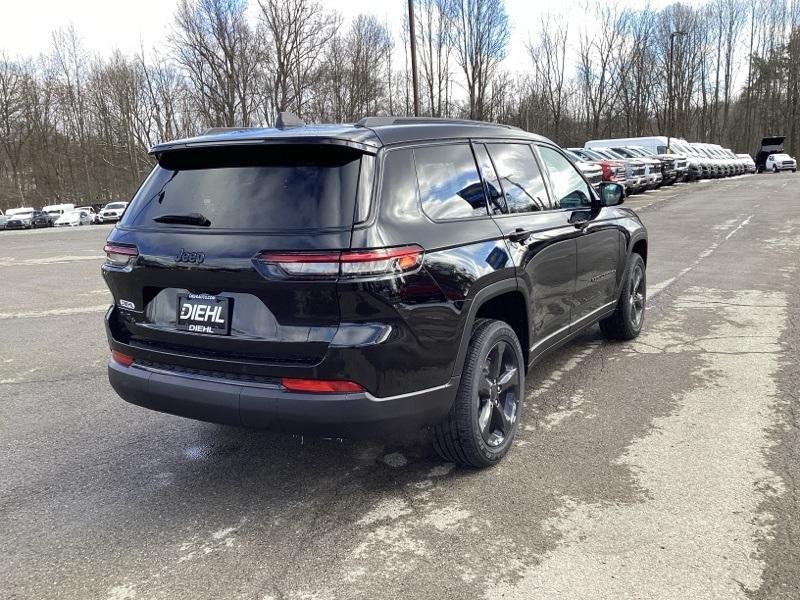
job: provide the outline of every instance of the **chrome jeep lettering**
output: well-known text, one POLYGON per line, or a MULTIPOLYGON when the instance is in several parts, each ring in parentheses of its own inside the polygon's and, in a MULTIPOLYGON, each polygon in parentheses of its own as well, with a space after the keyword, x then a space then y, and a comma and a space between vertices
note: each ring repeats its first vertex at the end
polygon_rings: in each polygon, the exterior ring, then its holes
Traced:
POLYGON ((175 257, 176 262, 185 262, 199 264, 203 263, 205 256, 203 252, 192 252, 188 251, 187 252, 185 248, 181 248, 178 252, 175 257))

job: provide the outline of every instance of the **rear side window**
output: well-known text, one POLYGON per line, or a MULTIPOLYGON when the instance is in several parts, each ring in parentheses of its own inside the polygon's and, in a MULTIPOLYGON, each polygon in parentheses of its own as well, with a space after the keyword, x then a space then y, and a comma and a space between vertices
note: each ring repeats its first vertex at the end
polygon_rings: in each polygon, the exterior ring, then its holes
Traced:
POLYGON ((439 220, 466 218, 487 215, 486 201, 481 181, 470 146, 466 144, 451 145, 416 148, 414 152, 420 196, 424 212, 432 219, 439 220))
POLYGON ((499 178, 505 197, 509 213, 522 213, 546 210, 550 208, 550 204, 542 177, 530 146, 523 144, 486 144, 499 178))
POLYGON ((543 162, 550 176, 556 208, 566 208, 585 207, 591 205, 591 194, 589 186, 574 166, 562 154, 551 148, 540 146, 539 151, 543 162))
POLYGON ((202 215, 210 224, 202 228, 262 231, 312 230, 352 227, 358 186, 361 154, 348 148, 313 145, 282 145, 258 148, 236 147, 178 151, 163 155, 154 171, 137 193, 122 220, 122 225, 167 228, 186 225, 178 222, 164 223, 153 220, 166 215, 202 215))

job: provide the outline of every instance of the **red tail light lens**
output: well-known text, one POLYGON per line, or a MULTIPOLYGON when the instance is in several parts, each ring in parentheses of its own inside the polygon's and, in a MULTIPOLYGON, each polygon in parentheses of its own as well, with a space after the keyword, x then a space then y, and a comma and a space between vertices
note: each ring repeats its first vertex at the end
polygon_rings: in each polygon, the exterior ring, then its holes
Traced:
POLYGON ((363 392, 364 388, 355 382, 338 380, 317 380, 309 379, 281 378, 281 384, 286 390, 296 392, 319 393, 354 393, 363 392))
POLYGON ((285 277, 305 279, 352 278, 399 275, 414 271, 421 265, 424 251, 419 245, 391 248, 322 252, 264 252, 257 256, 256 260, 265 265, 272 271, 285 277))
POLYGON ((104 246, 104 250, 107 256, 106 263, 117 267, 124 267, 133 263, 138 255, 138 251, 137 246, 108 243, 104 246))
POLYGON ((132 365, 134 361, 133 357, 120 352, 115 350, 111 350, 111 356, 113 360, 123 366, 128 367, 132 365))

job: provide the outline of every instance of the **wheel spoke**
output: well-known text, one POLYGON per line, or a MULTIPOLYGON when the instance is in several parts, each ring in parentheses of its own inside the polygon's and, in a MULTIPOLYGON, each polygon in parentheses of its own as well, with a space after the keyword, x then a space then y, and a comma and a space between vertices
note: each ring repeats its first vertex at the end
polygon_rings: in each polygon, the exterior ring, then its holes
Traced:
POLYGON ((496 346, 495 362, 492 365, 492 371, 491 373, 492 379, 496 381, 499 377, 502 371, 503 367, 503 362, 505 354, 506 344, 504 341, 500 341, 496 346))
POLYGON ((505 437, 511 433, 516 417, 516 413, 517 405, 515 401, 509 399, 505 404, 501 404, 497 409, 501 429, 505 437))
POLYGON ((504 391, 516 383, 517 371, 517 367, 508 367, 500 376, 497 381, 500 391, 502 392, 504 391))
POLYGON ((632 296, 636 294, 638 290, 641 283, 641 275, 639 271, 637 270, 634 278, 632 281, 631 294, 632 296))
POLYGON ((479 427, 482 433, 484 440, 488 440, 489 434, 492 432, 489 430, 493 409, 493 405, 487 400, 480 409, 478 420, 479 427))
POLYGON ((490 389, 491 385, 489 380, 487 374, 483 373, 479 379, 478 384, 478 394, 480 398, 488 398, 490 394, 490 389))

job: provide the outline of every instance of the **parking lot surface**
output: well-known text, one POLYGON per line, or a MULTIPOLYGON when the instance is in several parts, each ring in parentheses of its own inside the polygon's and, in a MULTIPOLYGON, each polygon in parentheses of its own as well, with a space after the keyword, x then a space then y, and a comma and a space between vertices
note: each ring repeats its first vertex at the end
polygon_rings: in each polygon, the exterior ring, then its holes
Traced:
POLYGON ((467 598, 617 599, 796 598, 800 596, 800 441, 798 437, 800 324, 800 178, 787 173, 678 185, 627 200, 649 228, 648 309, 643 335, 634 342, 605 343, 597 327, 549 356, 529 373, 522 430, 512 451, 499 467, 483 471, 462 470, 436 459, 426 433, 394 441, 344 441, 290 437, 207 424, 147 411, 120 401, 108 384, 104 367, 108 353, 101 317, 111 299, 98 272, 108 226, 0 233, 0 591, 1 598, 105 599, 198 598, 284 599, 467 598))

